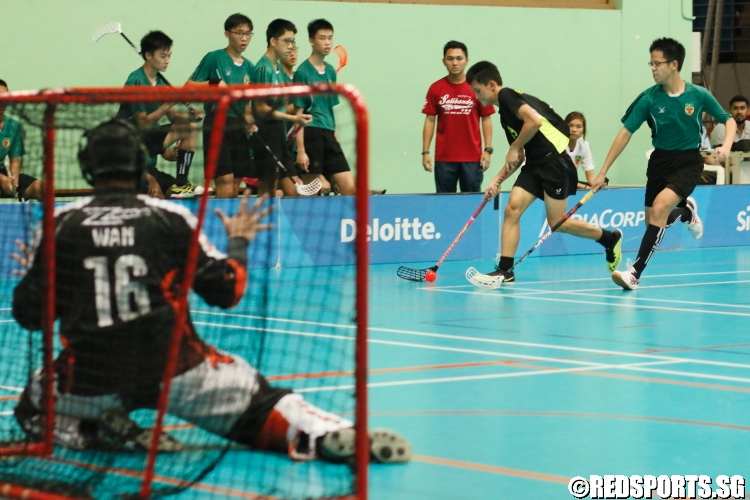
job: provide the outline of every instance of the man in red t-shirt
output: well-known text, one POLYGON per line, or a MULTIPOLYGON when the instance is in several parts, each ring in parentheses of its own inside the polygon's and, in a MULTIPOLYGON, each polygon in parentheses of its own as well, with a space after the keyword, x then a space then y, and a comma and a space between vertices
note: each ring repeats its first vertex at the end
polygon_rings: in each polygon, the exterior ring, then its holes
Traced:
POLYGON ((492 105, 482 106, 466 80, 464 70, 468 62, 468 54, 466 46, 462 42, 450 41, 445 45, 443 62, 448 71, 448 75, 434 83, 429 88, 422 111, 426 116, 423 129, 422 163, 425 170, 432 173, 432 160, 429 151, 437 120, 437 134, 435 152, 435 182, 438 193, 455 193, 458 182, 461 192, 480 192, 484 171, 488 169, 492 152, 492 125, 490 115, 496 112, 492 105), (484 147, 483 151, 479 124, 481 119, 484 147))

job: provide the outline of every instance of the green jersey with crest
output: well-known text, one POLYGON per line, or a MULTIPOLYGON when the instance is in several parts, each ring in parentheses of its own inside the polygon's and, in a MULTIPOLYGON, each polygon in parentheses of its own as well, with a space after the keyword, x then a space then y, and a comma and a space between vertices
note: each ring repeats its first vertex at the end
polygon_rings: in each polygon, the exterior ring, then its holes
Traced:
POLYGON ((648 123, 652 133, 652 143, 654 147, 663 150, 691 150, 700 148, 703 126, 702 113, 705 112, 714 117, 718 123, 725 123, 732 117, 720 105, 716 99, 704 88, 686 82, 684 91, 678 95, 671 95, 664 91, 661 85, 655 85, 640 94, 628 109, 622 119, 623 126, 632 133, 636 132, 644 122, 648 123))
MULTIPOLYGON (((288 82, 285 81, 286 75, 279 68, 279 63, 273 64, 265 53, 258 61, 255 66, 255 70, 253 82, 258 84, 273 85, 282 85, 288 82)), ((283 98, 267 99, 269 105, 274 109, 285 113, 287 100, 283 98)))
POLYGON ((22 129, 19 122, 6 114, 4 117, 4 122, 0 131, 0 169, 4 169, 3 162, 6 157, 12 158, 19 158, 25 154, 22 129))
MULTIPOLYGON (((243 57, 241 63, 235 62, 229 54, 226 49, 219 49, 205 55, 189 79, 198 82, 203 82, 215 79, 223 80, 227 85, 248 85, 253 81, 254 67, 251 62, 243 57)), ((244 108, 247 103, 238 101, 240 105, 231 105, 226 115, 240 118, 244 118, 244 108)), ((214 109, 206 109, 207 113, 211 113, 214 109)))
MULTIPOLYGON (((116 117, 129 121, 137 127, 137 123, 134 117, 135 113, 140 112, 145 112, 147 116, 158 109, 163 103, 159 102, 129 102, 121 104, 116 117)), ((131 73, 128 77, 124 86, 142 86, 146 87, 167 86, 169 85, 161 74, 157 73, 155 83, 151 83, 142 66, 131 73)), ((157 126, 159 122, 155 122, 151 126, 157 126)))
MULTIPOLYGON (((304 108, 304 113, 312 115, 313 119, 309 126, 335 131, 335 121, 333 107, 339 104, 339 96, 335 94, 333 95, 314 95, 301 96, 295 99, 295 105, 300 108, 304 108)), ((333 66, 324 62, 325 68, 323 72, 318 71, 307 58, 300 66, 295 73, 294 83, 307 85, 326 84, 336 83, 337 76, 333 66)))

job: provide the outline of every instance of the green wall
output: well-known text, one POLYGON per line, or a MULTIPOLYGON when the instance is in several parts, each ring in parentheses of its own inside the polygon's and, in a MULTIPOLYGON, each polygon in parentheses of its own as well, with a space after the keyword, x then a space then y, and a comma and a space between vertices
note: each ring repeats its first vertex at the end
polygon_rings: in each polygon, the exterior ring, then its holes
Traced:
MULTIPOLYGON (((563 116, 572 109, 584 112, 588 119, 588 135, 598 168, 619 128, 621 115, 637 94, 653 83, 647 65, 649 44, 656 37, 673 36, 689 47, 691 22, 683 17, 683 7, 689 14, 690 0, 623 0, 616 10, 546 9, 272 0, 258 1, 130 0, 126 2, 70 0, 3 0, 0 44, 4 49, 0 64, 0 78, 7 80, 13 90, 73 86, 120 86, 140 61, 126 44, 111 34, 93 45, 90 35, 97 26, 109 21, 120 21, 126 33, 136 43, 147 30, 162 29, 175 40, 172 62, 166 75, 175 85, 185 81, 205 53, 224 46, 223 21, 229 14, 240 11, 253 19, 256 35, 245 54, 254 63, 265 50, 265 25, 277 16, 292 20, 299 27, 300 61, 308 55, 305 27, 312 18, 325 17, 335 25, 335 43, 343 44, 349 52, 349 64, 340 74, 340 81, 352 83, 362 91, 369 106, 371 121, 371 186, 397 193, 434 192, 433 178, 421 168, 422 105, 428 85, 444 75, 441 47, 447 40, 458 39, 469 46, 470 63, 488 59, 498 64, 506 84, 546 100, 563 116)), ((638 132, 610 175, 613 184, 645 184, 645 151, 650 148, 649 130, 646 126, 638 132)), ((502 165, 506 143, 495 119, 495 150, 492 174, 502 165)), ((684 78, 690 80, 690 67, 683 69, 684 78)))

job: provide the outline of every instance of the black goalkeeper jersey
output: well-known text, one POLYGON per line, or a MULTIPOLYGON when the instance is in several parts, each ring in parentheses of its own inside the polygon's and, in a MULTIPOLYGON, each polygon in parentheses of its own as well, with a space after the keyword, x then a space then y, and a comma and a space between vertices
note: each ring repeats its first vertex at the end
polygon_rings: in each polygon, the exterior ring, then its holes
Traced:
MULTIPOLYGON (((184 207, 169 202, 118 190, 84 198, 56 209, 56 312, 63 349, 56 362, 61 391, 84 395, 119 393, 125 399, 155 396, 162 375, 175 321, 175 296, 181 283, 192 232, 196 226, 196 218, 184 207)), ((243 248, 242 258, 232 259, 218 250, 201 234, 199 254, 193 288, 208 304, 226 308, 235 305, 244 293, 246 281, 246 243, 243 248)), ((22 327, 32 330, 41 330, 44 283, 42 251, 37 249, 27 274, 14 291, 13 314, 22 327)), ((207 357, 215 355, 215 350, 200 340, 188 316, 176 372, 180 374, 199 364, 207 357)), ((144 401, 130 401, 140 407, 144 401)))
POLYGON ((512 144, 520 133, 524 122, 517 114, 520 107, 526 104, 536 111, 542 122, 542 126, 532 138, 524 146, 527 165, 531 165, 541 163, 562 153, 568 145, 569 139, 569 127, 561 117, 545 102, 531 95, 504 86, 500 91, 498 96, 500 120, 509 144, 512 144))

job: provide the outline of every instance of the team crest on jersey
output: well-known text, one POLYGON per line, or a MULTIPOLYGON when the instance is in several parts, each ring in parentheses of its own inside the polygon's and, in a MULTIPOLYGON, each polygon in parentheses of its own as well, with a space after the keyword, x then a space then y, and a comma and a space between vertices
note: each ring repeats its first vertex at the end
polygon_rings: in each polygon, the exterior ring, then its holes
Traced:
POLYGON ((8 148, 9 147, 11 143, 9 139, 8 140, 7 138, 2 141, 2 145, 4 148, 8 148))
POLYGON ((245 75, 243 80, 243 84, 248 85, 250 82, 249 76, 247 75, 245 75))
POLYGON ((686 114, 690 116, 694 113, 695 109, 693 105, 689 103, 690 104, 686 104, 685 109, 686 114))
POLYGON ((578 165, 580 164, 582 160, 582 156, 578 155, 576 155, 574 160, 576 165, 578 165))

